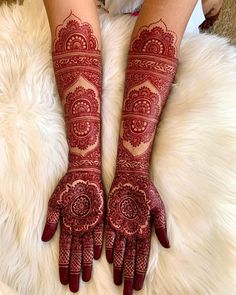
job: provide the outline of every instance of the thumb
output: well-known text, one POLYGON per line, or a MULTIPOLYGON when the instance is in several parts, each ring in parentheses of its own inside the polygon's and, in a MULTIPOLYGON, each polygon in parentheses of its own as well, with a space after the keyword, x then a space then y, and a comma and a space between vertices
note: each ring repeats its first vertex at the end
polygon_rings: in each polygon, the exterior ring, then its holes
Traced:
POLYGON ((44 229, 41 239, 45 242, 49 241, 54 235, 56 231, 60 215, 60 213, 59 208, 53 208, 49 206, 48 208, 47 219, 44 229))
POLYGON ((170 248, 170 245, 167 234, 166 217, 164 207, 159 209, 154 209, 152 213, 153 220, 156 234, 158 239, 163 247, 166 248, 170 248))

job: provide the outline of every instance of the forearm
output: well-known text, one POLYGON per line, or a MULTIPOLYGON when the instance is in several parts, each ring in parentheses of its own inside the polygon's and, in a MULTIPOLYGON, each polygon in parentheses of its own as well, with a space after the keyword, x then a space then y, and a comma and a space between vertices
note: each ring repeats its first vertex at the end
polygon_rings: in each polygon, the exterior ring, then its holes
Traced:
POLYGON ((69 149, 69 170, 86 170, 90 169, 100 171, 101 162, 100 155, 100 141, 101 129, 100 116, 101 102, 102 80, 101 45, 99 23, 97 13, 96 6, 93 0, 84 1, 82 0, 53 0, 44 0, 47 11, 52 35, 52 53, 54 69, 57 85, 64 111, 69 149))
POLYGON ((117 165, 117 171, 133 172, 134 171, 147 174, 155 131, 158 124, 176 72, 177 67, 180 43, 189 18, 196 2, 187 0, 170 1, 158 0, 146 0, 143 5, 132 35, 128 57, 126 76, 126 81, 119 143, 117 165))

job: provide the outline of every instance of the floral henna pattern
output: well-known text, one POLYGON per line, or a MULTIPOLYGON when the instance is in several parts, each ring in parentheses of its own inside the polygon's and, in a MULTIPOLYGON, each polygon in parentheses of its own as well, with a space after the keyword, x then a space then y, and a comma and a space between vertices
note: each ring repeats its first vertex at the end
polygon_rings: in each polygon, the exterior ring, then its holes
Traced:
POLYGON ((56 79, 60 96, 61 96, 64 107, 65 118, 67 130, 67 136, 70 150, 69 161, 69 165, 71 169, 95 169, 100 170, 101 163, 100 156, 100 117, 102 81, 102 73, 101 53, 98 47, 98 42, 89 23, 83 22, 72 13, 57 29, 57 37, 54 43, 53 58, 53 62, 56 79))
POLYGON ((59 266, 60 279, 62 284, 69 284, 71 292, 77 292, 79 288, 79 278, 82 267, 83 271, 82 279, 86 281, 90 280, 92 269, 92 260, 100 258, 102 247, 104 211, 104 191, 101 176, 101 156, 100 137, 101 131, 100 117, 102 82, 102 75, 101 54, 97 40, 89 23, 83 22, 77 17, 72 12, 56 30, 56 38, 53 48, 53 64, 59 94, 63 103, 69 149, 69 165, 67 174, 61 179, 49 201, 48 214, 42 240, 47 241, 51 239, 55 232, 60 218, 61 223, 59 266))
POLYGON ((128 239, 139 238, 145 238, 150 232, 150 227, 151 215, 154 213, 158 213, 154 220, 156 229, 165 230, 166 225, 165 218, 165 212, 164 205, 156 189, 148 177, 149 176, 132 174, 128 173, 122 173, 122 175, 117 175, 113 183, 109 194, 108 205, 108 213, 107 220, 112 229, 116 231, 118 234, 123 236, 128 239))
POLYGON ((168 29, 161 19, 160 21, 140 29, 137 36, 131 43, 128 57, 121 127, 118 149, 115 178, 108 196, 106 255, 109 262, 114 262, 114 282, 119 285, 122 281, 122 273, 124 273, 124 295, 131 295, 133 289, 138 290, 142 288, 148 264, 148 259, 150 250, 151 228, 153 223, 159 242, 168 249, 169 245, 167 234, 165 208, 160 196, 150 179, 148 173, 153 141, 158 123, 175 75, 177 66, 177 60, 176 35, 168 29))
POLYGON ((91 177, 89 174, 84 175, 79 175, 75 173, 71 173, 66 175, 66 176, 59 185, 60 189, 60 193, 52 196, 59 207, 63 211, 62 214, 63 224, 67 229, 70 232, 82 234, 94 228, 97 223, 101 221, 101 217, 103 212, 103 197, 102 186, 98 178, 95 183, 90 181, 91 177))
POLYGON ((90 89, 85 89, 79 85, 74 92, 67 95, 66 101, 64 106, 65 112, 65 118, 68 123, 68 128, 67 126, 68 134, 68 138, 70 147, 76 148, 76 147, 80 150, 87 150, 89 146, 93 146, 97 142, 100 129, 100 122, 98 106, 98 102, 94 91, 90 89), (89 116, 91 120, 86 120, 83 118, 89 116))
POLYGON ((139 236, 145 235, 146 230, 148 226, 148 222, 150 218, 149 200, 146 199, 146 195, 144 191, 140 190, 137 186, 133 186, 131 183, 123 184, 119 183, 118 186, 111 190, 108 204, 109 208, 109 213, 108 218, 109 222, 115 230, 128 238, 136 235, 139 236))
POLYGON ((159 120, 162 109, 165 104, 176 70, 177 64, 176 51, 175 44, 176 38, 173 33, 168 31, 164 23, 161 21, 157 24, 153 24, 148 27, 142 28, 139 33, 137 38, 132 42, 129 53, 126 78, 125 95, 123 107, 123 116, 121 136, 123 145, 133 154, 134 150, 136 155, 141 155, 151 149, 156 127, 159 120))

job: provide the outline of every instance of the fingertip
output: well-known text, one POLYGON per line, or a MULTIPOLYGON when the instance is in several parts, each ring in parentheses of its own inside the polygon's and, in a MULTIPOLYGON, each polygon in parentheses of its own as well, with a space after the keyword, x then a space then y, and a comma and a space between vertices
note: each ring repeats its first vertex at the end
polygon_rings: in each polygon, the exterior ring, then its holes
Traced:
POLYGON ((134 282, 133 286, 134 290, 139 291, 143 288, 144 280, 145 276, 142 274, 135 274, 134 282))
POLYGON ((108 262, 108 263, 112 263, 113 261, 113 250, 111 249, 106 249, 106 258, 108 262))
POLYGON ((85 265, 84 267, 83 265, 83 271, 82 278, 84 282, 88 282, 91 278, 92 271, 92 267, 90 264, 89 266, 85 265))
POLYGON ((125 279, 124 286, 123 295, 132 295, 133 293, 133 281, 134 280, 130 279, 131 280, 125 279))
POLYGON ((170 245, 167 234, 167 230, 165 229, 158 229, 157 231, 156 229, 156 234, 161 244, 164 248, 170 248, 170 245))
POLYGON ((114 268, 113 276, 114 282, 115 284, 119 286, 120 285, 122 284, 122 269, 116 268, 114 268))
POLYGON ((42 241, 46 242, 50 240, 53 236, 55 233, 57 228, 57 224, 55 223, 50 223, 52 224, 46 223, 41 239, 42 241))
POLYGON ((70 274, 69 283, 69 287, 70 291, 74 293, 78 292, 79 288, 79 275, 77 274, 70 274))
POLYGON ((94 246, 94 259, 97 260, 101 257, 102 250, 102 246, 96 246, 98 245, 94 246))
POLYGON ((68 268, 59 268, 59 272, 60 280, 61 284, 66 285, 69 283, 69 272, 68 268))

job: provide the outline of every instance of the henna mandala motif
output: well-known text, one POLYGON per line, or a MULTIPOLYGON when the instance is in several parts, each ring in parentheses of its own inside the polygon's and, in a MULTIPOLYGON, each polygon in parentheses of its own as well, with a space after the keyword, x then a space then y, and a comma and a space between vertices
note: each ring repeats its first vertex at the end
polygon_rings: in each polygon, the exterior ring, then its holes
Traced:
POLYGON ((134 236, 141 238, 147 234, 150 223, 150 212, 155 208, 159 208, 159 213, 155 220, 158 225, 158 228, 165 228, 165 212, 163 203, 159 195, 154 186, 149 179, 148 176, 139 176, 135 174, 131 176, 132 175, 128 173, 121 174, 123 175, 118 174, 115 179, 109 194, 108 205, 108 220, 111 227, 124 236, 129 239, 134 236))
POLYGON ((94 227, 98 222, 102 214, 103 203, 102 194, 101 190, 99 190, 96 184, 94 184, 80 180, 76 180, 71 184, 67 184, 65 190, 61 192, 60 198, 58 202, 64 204, 63 220, 63 224, 68 228, 76 232, 82 233, 87 231, 94 227), (94 196, 100 196, 99 198, 94 196))
POLYGON ((72 211, 75 215, 82 216, 87 215, 88 212, 91 206, 90 203, 90 199, 85 195, 83 195, 79 197, 72 203, 72 211))
MULTIPOLYGON (((87 231, 94 227, 100 220, 103 213, 103 194, 101 181, 99 176, 97 175, 92 176, 91 173, 82 173, 71 172, 64 177, 60 182, 57 187, 50 201, 50 208, 62 208, 63 223, 66 228, 71 231, 82 233, 87 231)), ((56 210, 52 210, 49 213, 49 217, 52 222, 54 214, 54 211, 56 210)))
POLYGON ((131 199, 133 198, 125 198, 120 204, 120 210, 123 215, 127 218, 129 219, 133 219, 137 217, 138 215, 138 211, 136 203, 131 199))
POLYGON ((160 112, 159 99, 158 94, 151 92, 151 90, 147 87, 144 87, 144 86, 137 90, 132 90, 129 94, 129 96, 125 102, 124 109, 125 113, 133 113, 142 115, 147 114, 145 115, 151 116, 155 119, 156 115, 160 112))
POLYGON ((129 237, 136 234, 142 236, 146 229, 147 229, 149 216, 149 210, 148 201, 144 192, 133 186, 129 184, 118 187, 115 187, 113 191, 112 189, 109 196, 109 220, 112 225, 112 227, 129 237))
POLYGON ((135 40, 133 42, 131 49, 134 52, 138 52, 138 53, 142 52, 159 55, 162 57, 164 56, 171 57, 176 57, 176 46, 175 48, 176 37, 174 33, 167 30, 167 28, 164 22, 160 20, 157 27, 157 24, 153 25, 151 25, 148 27, 142 27, 140 31, 139 37, 135 40))
POLYGON ((73 93, 69 93, 67 96, 66 102, 64 106, 65 112, 65 117, 68 124, 68 136, 69 142, 71 147, 77 147, 81 150, 86 150, 88 147, 93 145, 97 142, 100 130, 100 126, 98 108, 98 102, 95 97, 95 92, 90 89, 85 89, 79 85, 73 93), (85 119, 89 116, 93 117, 88 120, 85 119))
POLYGON ((132 120, 124 118, 123 125, 124 130, 123 139, 130 142, 131 143, 133 147, 137 147, 142 143, 146 143, 150 141, 152 137, 156 127, 156 123, 152 122, 142 119, 133 118, 132 120))
POLYGON ((72 14, 68 17, 68 21, 66 22, 66 26, 61 28, 58 33, 58 37, 55 42, 54 47, 56 52, 59 52, 75 50, 96 50, 98 45, 97 44, 97 40, 95 36, 93 34, 92 28, 89 23, 83 22, 83 23, 76 17, 72 14), (70 19, 71 16, 75 17, 77 19, 70 19))

